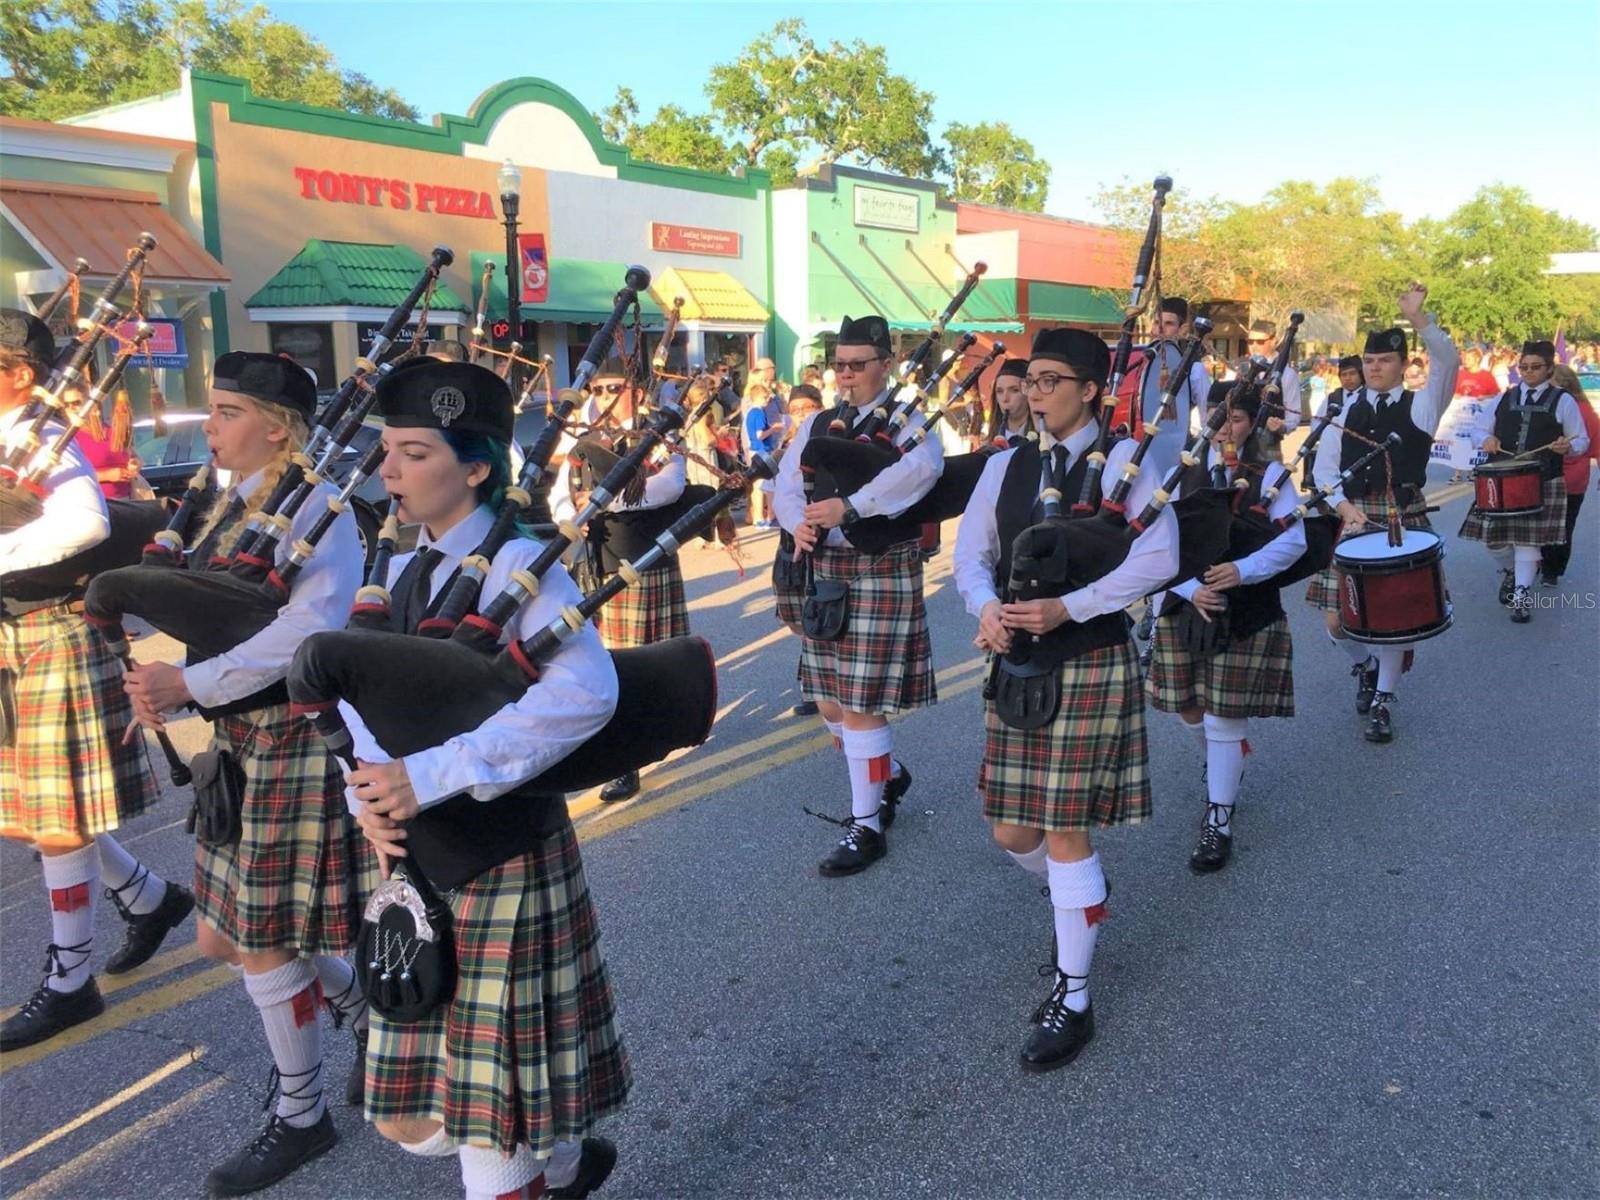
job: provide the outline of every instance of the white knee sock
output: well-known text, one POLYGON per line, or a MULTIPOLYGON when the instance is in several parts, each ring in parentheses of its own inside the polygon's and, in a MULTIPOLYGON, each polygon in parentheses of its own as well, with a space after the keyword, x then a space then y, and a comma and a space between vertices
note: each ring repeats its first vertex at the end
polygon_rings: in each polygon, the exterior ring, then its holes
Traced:
POLYGON ((52 931, 51 970, 47 982, 52 991, 75 992, 91 978, 90 962, 93 940, 93 921, 99 871, 99 857, 94 845, 90 844, 68 853, 59 855, 41 854, 42 872, 50 906, 52 931))
POLYGON ((442 1125, 423 1141, 413 1143, 397 1142, 401 1149, 420 1157, 434 1157, 455 1156, 459 1148, 458 1143, 448 1137, 442 1125))
POLYGON ((880 811, 884 787, 890 777, 892 769, 892 735, 887 725, 874 729, 862 730, 844 729, 842 739, 850 777, 853 816, 859 824, 881 831, 880 811))
POLYGON ((1207 774, 1208 796, 1207 823, 1231 838, 1231 814, 1236 802, 1248 744, 1245 740, 1248 721, 1241 718, 1223 718, 1207 713, 1204 719, 1207 738, 1207 774))
POLYGON ((280 1077, 276 1112, 288 1125, 305 1128, 318 1123, 325 1110, 322 1079, 322 1047, 319 1020, 319 1000, 316 970, 308 960, 300 958, 262 973, 245 972, 245 989, 260 1012, 269 1046, 280 1077))
POLYGON ((541 1176, 543 1164, 526 1145, 518 1145, 509 1157, 495 1149, 463 1145, 457 1150, 466 1200, 510 1200, 530 1196, 530 1185, 541 1176))
POLYGON ((1395 695, 1403 672, 1405 653, 1411 648, 1411 644, 1373 646, 1373 650, 1378 663, 1379 672, 1377 686, 1377 691, 1395 695))
POLYGON ((364 1032, 368 1026, 368 1006, 352 965, 344 959, 326 955, 317 955, 311 959, 325 1001, 334 1015, 336 1026, 348 1021, 356 1032, 364 1032))
POLYGON ((129 853, 110 834, 98 834, 95 839, 100 861, 101 881, 107 888, 116 893, 122 904, 131 915, 144 915, 154 911, 165 898, 167 883, 129 853))
POLYGON ((1514 549, 1514 582, 1517 587, 1532 587, 1539 568, 1541 553, 1541 547, 1516 545, 1514 549))
POLYGON ((551 1190, 568 1186, 576 1177, 581 1157, 581 1141, 577 1139, 556 1142, 546 1163, 544 1174, 546 1187, 551 1190))
POLYGON ((1330 633, 1329 637, 1332 642, 1349 656, 1353 664, 1362 665, 1366 663, 1371 653, 1370 648, 1367 644, 1358 642, 1348 637, 1338 637, 1330 633))
POLYGON ((833 740, 836 749, 843 750, 843 741, 844 727, 842 722, 830 721, 823 717, 823 723, 833 740))
POLYGON ((1200 721, 1192 723, 1180 716, 1179 720, 1180 724, 1193 738, 1204 754, 1206 749, 1206 739, 1204 718, 1200 721))
POLYGON ((1032 850, 1024 853, 1007 850, 1006 853, 1023 869, 1029 873, 1043 878, 1048 876, 1046 844, 1042 842, 1032 850))
POLYGON ((1106 884, 1097 853, 1086 859, 1072 862, 1047 861, 1051 900, 1054 909, 1057 944, 1057 969, 1071 979, 1065 1005, 1073 1011, 1084 1011, 1090 1002, 1087 984, 1099 923, 1105 918, 1106 884))

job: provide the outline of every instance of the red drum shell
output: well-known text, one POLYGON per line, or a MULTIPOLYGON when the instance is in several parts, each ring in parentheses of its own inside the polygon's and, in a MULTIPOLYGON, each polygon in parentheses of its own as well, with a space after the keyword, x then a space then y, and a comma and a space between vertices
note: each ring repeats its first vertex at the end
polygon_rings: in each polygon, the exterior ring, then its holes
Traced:
POLYGON ((1543 508, 1543 487, 1542 468, 1538 462, 1523 460, 1485 463, 1474 470, 1475 509, 1486 518, 1507 517, 1538 513, 1543 508))
POLYGON ((1409 643, 1434 637, 1448 629, 1452 621, 1452 610, 1445 587, 1442 566, 1445 548, 1441 539, 1431 531, 1407 529, 1401 547, 1388 546, 1386 530, 1358 534, 1341 542, 1333 555, 1339 585, 1339 616, 1342 629, 1353 640, 1365 643, 1409 643))

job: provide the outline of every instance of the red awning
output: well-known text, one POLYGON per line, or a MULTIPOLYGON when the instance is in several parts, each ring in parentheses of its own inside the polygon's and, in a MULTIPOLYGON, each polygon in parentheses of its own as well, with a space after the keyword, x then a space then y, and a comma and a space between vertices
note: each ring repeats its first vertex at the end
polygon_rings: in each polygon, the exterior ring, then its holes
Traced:
POLYGON ((65 270, 78 256, 89 260, 89 276, 111 277, 126 263, 126 253, 141 232, 149 231, 158 241, 149 258, 144 278, 150 283, 227 284, 232 276, 161 205, 158 197, 151 193, 7 179, 0 182, 0 210, 53 266, 65 270))

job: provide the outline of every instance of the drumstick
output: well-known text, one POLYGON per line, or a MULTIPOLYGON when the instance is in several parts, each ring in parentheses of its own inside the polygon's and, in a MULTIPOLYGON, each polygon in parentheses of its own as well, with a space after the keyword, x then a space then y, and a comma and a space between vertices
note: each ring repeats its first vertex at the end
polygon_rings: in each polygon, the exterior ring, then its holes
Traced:
POLYGON ((1505 462, 1514 462, 1551 450, 1556 441, 1563 440, 1559 438, 1543 446, 1529 449, 1498 461, 1505 462))

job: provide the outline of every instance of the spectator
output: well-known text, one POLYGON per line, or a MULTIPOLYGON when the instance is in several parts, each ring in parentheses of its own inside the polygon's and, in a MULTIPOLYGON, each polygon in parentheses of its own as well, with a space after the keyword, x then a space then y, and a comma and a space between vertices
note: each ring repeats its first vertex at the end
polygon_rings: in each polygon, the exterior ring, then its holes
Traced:
POLYGON ((1414 392, 1422 389, 1426 384, 1428 376, 1428 369, 1425 360, 1419 356, 1414 356, 1409 361, 1403 374, 1403 385, 1405 389, 1414 392))
POLYGON ((824 370, 822 377, 821 398, 824 407, 834 407, 837 403, 838 391, 836 374, 830 366, 824 370))
POLYGON ((1600 416, 1587 396, 1575 372, 1568 365, 1558 364, 1553 369, 1551 378, 1554 385, 1566 391, 1576 399, 1589 437, 1589 446, 1583 455, 1569 455, 1563 460, 1564 478, 1567 490, 1566 529, 1566 544, 1542 546, 1541 575, 1545 586, 1557 586, 1569 563, 1575 522, 1591 478, 1591 460, 1600 459, 1600 416))
MULTIPOLYGON (((753 380, 746 389, 741 422, 741 444, 747 460, 753 451, 771 452, 781 443, 785 423, 781 415, 775 417, 772 407, 777 399, 764 383, 753 380)), ((748 523, 758 528, 771 528, 777 523, 768 517, 768 503, 772 487, 772 480, 763 480, 752 490, 748 523)))
POLYGON ((787 384, 779 380, 774 360, 766 356, 757 360, 751 379, 752 383, 760 383, 765 386, 770 394, 776 397, 781 404, 785 399, 789 389, 787 384))
POLYGON ((1469 345, 1462 350, 1462 366, 1458 372, 1455 388, 1456 395, 1480 399, 1498 396, 1502 393, 1494 375, 1486 366, 1486 353, 1479 347, 1469 345))

